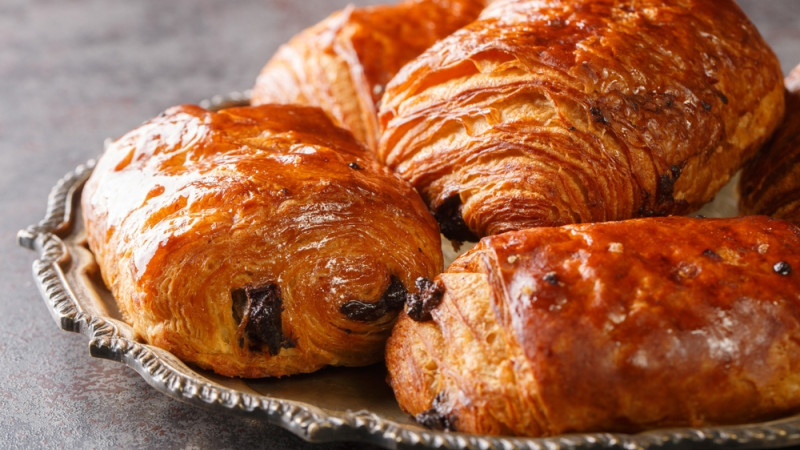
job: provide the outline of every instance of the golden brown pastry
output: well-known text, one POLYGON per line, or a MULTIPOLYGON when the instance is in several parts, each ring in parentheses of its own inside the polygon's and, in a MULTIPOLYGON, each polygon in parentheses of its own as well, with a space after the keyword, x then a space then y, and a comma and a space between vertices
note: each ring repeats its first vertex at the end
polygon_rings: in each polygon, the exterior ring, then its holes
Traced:
POLYGON ((740 211, 744 214, 764 214, 790 221, 800 226, 800 64, 785 79, 786 89, 786 113, 784 121, 770 141, 744 168, 740 180, 740 211))
POLYGON ((536 228, 486 237, 434 280, 421 286, 398 321, 387 345, 387 362, 392 386, 401 407, 426 425, 473 433, 542 436, 573 432, 613 431, 632 432, 659 427, 729 424, 767 419, 800 410, 800 230, 787 222, 759 216, 728 219, 703 219, 684 217, 648 218, 614 222, 536 228))
POLYGON ((418 189, 441 224, 445 235, 454 239, 468 239, 528 227, 624 219, 633 217, 688 213, 708 201, 769 136, 782 118, 784 105, 781 69, 777 58, 733 0, 573 0, 551 1, 500 0, 491 3, 474 22, 443 39, 403 68, 388 85, 380 109, 381 134, 379 157, 418 189))
POLYGON ((396 4, 356 8, 350 7, 335 13, 318 24, 298 34, 287 44, 281 47, 261 71, 252 93, 252 104, 281 103, 319 106, 329 114, 335 123, 348 129, 360 140, 374 150, 377 146, 378 125, 376 105, 382 96, 385 85, 403 65, 421 53, 435 42, 475 19, 485 4, 485 0, 406 0, 396 4))
POLYGON ((275 105, 226 109, 216 114, 195 106, 177 106, 113 142, 102 157, 83 191, 82 202, 89 243, 105 281, 126 319, 147 342, 170 351, 183 360, 225 375, 247 377, 278 376, 313 371, 327 365, 363 365, 382 360, 385 341, 407 291, 419 276, 433 276, 441 270, 440 238, 436 224, 413 189, 375 161, 371 153, 348 132, 335 126, 318 108, 275 105))

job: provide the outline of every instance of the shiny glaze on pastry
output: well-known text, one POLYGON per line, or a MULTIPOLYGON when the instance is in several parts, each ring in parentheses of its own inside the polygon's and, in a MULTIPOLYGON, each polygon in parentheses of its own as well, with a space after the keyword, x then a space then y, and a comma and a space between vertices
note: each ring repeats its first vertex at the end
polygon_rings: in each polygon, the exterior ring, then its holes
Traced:
POLYGON ((800 230, 790 223, 759 216, 726 219, 703 219, 683 217, 647 218, 615 222, 536 228, 486 237, 434 280, 438 288, 428 287, 415 321, 410 314, 402 314, 387 345, 387 362, 392 386, 401 407, 427 426, 481 434, 544 436, 564 433, 603 431, 634 432, 653 428, 744 423, 787 415, 800 407, 800 230))
POLYGON ((247 377, 278 376, 313 371, 327 365, 364 365, 382 360, 384 345, 406 294, 418 277, 432 277, 442 269, 441 245, 437 225, 413 188, 379 164, 369 151, 346 131, 337 127, 317 108, 277 105, 226 109, 216 114, 195 106, 174 107, 110 144, 83 191, 82 203, 89 244, 105 280, 126 319, 144 340, 196 365, 225 375, 247 377))
POLYGON ((438 217, 445 235, 457 239, 469 239, 527 227, 625 219, 634 217, 688 213, 710 200, 773 131, 783 116, 784 101, 781 70, 777 58, 733 0, 574 0, 552 1, 499 0, 491 3, 474 22, 443 39, 403 68, 388 85, 379 112, 382 131, 378 157, 415 186, 438 217))
POLYGON ((396 4, 356 8, 350 7, 335 13, 316 25, 300 33, 279 49, 259 74, 252 93, 252 104, 287 103, 319 106, 329 114, 335 123, 348 129, 361 141, 375 150, 378 137, 377 104, 382 96, 385 86, 403 65, 421 53, 435 42, 475 19, 485 4, 484 0, 406 0, 396 4))
POLYGON ((769 143, 743 169, 740 181, 740 209, 742 214, 763 214, 790 221, 800 226, 800 64, 786 77, 786 114, 783 122, 769 143))

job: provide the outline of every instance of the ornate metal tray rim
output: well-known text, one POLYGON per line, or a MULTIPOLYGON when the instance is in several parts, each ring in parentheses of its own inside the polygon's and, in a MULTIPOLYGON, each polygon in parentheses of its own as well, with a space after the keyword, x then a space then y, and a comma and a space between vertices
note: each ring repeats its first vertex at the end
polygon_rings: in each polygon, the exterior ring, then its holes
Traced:
MULTIPOLYGON (((281 427, 310 442, 348 441, 369 443, 389 448, 426 447, 450 449, 518 449, 609 448, 640 449, 663 448, 742 448, 785 447, 800 444, 800 415, 763 423, 721 427, 661 429, 636 434, 604 433, 574 434, 543 438, 503 437, 436 431, 400 423, 369 410, 349 411, 343 414, 293 399, 277 398, 227 387, 199 374, 167 351, 131 339, 130 325, 106 315, 83 310, 78 299, 80 293, 70 284, 61 265, 72 256, 62 238, 70 234, 75 219, 73 209, 80 190, 94 168, 95 160, 90 160, 63 177, 50 191, 44 220, 17 233, 18 244, 39 253, 32 266, 34 278, 53 318, 62 330, 81 333, 89 339, 89 348, 91 356, 120 362, 138 372, 147 383, 168 396, 198 407, 229 411, 251 417, 265 419, 270 423, 281 427)), ((210 109, 247 104, 247 92, 214 97, 199 104, 210 109)))

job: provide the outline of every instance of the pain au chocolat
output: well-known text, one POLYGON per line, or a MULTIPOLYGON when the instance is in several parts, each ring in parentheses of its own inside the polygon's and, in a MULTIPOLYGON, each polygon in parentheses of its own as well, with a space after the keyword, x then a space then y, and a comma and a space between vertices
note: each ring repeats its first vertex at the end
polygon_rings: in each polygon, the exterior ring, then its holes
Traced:
POLYGON ((800 226, 800 64, 786 77, 786 112, 784 120, 770 141, 743 169, 739 183, 740 201, 740 213, 745 214, 763 214, 790 221, 800 226))
POLYGON ((545 436, 573 432, 635 432, 652 428, 732 424, 769 419, 800 410, 800 242, 800 230, 788 222, 757 216, 728 219, 703 219, 683 217, 647 218, 614 222, 535 228, 486 237, 411 298, 388 343, 386 359, 392 387, 401 407, 428 426, 479 434, 545 436))
POLYGON ((349 7, 330 16, 319 23, 303 31, 282 46, 263 68, 256 81, 252 94, 252 104, 283 103, 319 106, 338 124, 348 129, 360 140, 373 149, 377 148, 378 134, 377 105, 383 94, 385 86, 403 65, 424 51, 434 43, 475 19, 484 6, 485 0, 407 0, 394 4, 355 8, 349 7))
POLYGON ((385 163, 416 187, 440 222, 445 236, 462 241, 522 228, 688 213, 709 201, 776 128, 784 113, 782 73, 776 56, 733 0, 563 0, 559 1, 499 0, 490 3, 475 21, 443 39, 405 66, 388 85, 378 112, 382 131, 377 154, 385 163))
POLYGON ((369 151, 346 131, 337 127, 317 108, 273 105, 208 111, 196 106, 174 107, 113 142, 99 160, 82 194, 82 207, 90 246, 105 282, 116 299, 124 317, 145 341, 167 350, 187 362, 229 376, 250 377, 279 376, 313 371, 327 365, 357 366, 381 361, 386 339, 407 293, 418 277, 432 277, 441 270, 442 261, 439 232, 435 222, 414 189, 378 163, 369 151))

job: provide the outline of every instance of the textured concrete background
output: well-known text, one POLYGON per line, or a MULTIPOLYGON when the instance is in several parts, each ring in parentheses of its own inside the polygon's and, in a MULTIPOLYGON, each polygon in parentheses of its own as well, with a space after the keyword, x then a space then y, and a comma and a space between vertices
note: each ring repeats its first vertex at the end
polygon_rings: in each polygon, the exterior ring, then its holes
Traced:
MULTIPOLYGON (((30 269, 35 254, 16 245, 15 232, 42 219, 49 189, 60 177, 88 159, 99 155, 104 138, 116 137, 173 104, 194 103, 209 95, 250 88, 258 71, 278 45, 302 29, 349 2, 345 0, 263 0, 259 1, 185 0, 0 0, 0 203, 0 371, 0 448, 251 448, 354 448, 350 444, 313 446, 277 427, 190 407, 156 392, 132 370, 118 363, 90 358, 84 336, 61 331, 53 322, 33 282, 30 269)), ((741 4, 780 56, 785 72, 800 61, 800 0, 740 0, 741 4)))

